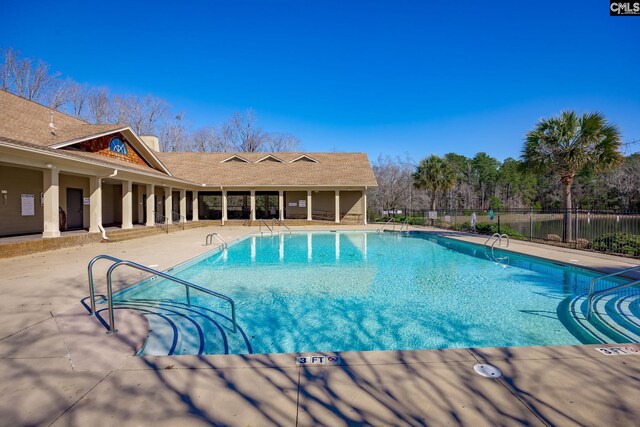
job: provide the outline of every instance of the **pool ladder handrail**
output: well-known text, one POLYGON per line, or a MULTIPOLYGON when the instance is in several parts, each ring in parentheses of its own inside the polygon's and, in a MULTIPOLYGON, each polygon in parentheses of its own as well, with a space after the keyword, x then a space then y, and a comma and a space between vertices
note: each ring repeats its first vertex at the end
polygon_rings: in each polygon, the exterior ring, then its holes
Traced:
POLYGON ((283 221, 279 219, 273 218, 272 221, 273 230, 275 230, 275 226, 276 224, 281 226, 287 229, 290 235, 291 234, 292 234, 291 230, 283 221))
POLYGON ((595 292, 595 284, 599 281, 603 279, 611 277, 615 277, 633 271, 640 270, 640 265, 615 272, 610 274, 605 275, 592 279, 590 283, 588 296, 587 300, 588 304, 587 311, 587 320, 590 320, 593 310, 593 300, 598 296, 606 294, 624 288, 634 286, 640 284, 640 280, 636 280, 628 283, 615 286, 610 288, 595 292))
POLYGON ((94 316, 96 312, 95 301, 95 289, 93 279, 93 266, 95 262, 101 259, 107 259, 114 262, 109 268, 106 275, 107 279, 107 295, 109 323, 108 335, 117 332, 115 325, 112 284, 112 274, 115 269, 121 266, 127 266, 153 274, 154 278, 158 276, 185 286, 187 305, 191 307, 190 292, 191 288, 228 302, 231 306, 231 315, 233 327, 233 333, 237 332, 236 314, 235 303, 233 299, 227 296, 194 284, 162 272, 128 260, 122 260, 105 254, 94 257, 88 264, 88 275, 91 304, 91 310, 90 315, 94 316))
POLYGON ((496 240, 492 242, 491 246, 492 248, 494 247, 496 242, 498 242, 498 247, 509 247, 510 243, 510 239, 508 235, 504 233, 500 234, 501 233, 493 233, 484 243, 485 246, 488 246, 488 244, 491 240, 495 238, 496 240), (502 244, 502 238, 506 236, 507 242, 506 246, 502 244))
POLYGON ((206 236, 205 245, 206 246, 208 246, 212 244, 214 239, 219 242, 221 247, 225 250, 228 246, 228 244, 226 240, 218 233, 211 233, 206 236))
POLYGON ((262 225, 264 225, 270 232, 272 236, 273 234, 273 230, 262 217, 259 220, 259 231, 261 235, 262 233, 262 225))
POLYGON ((392 217, 378 229, 377 230, 378 233, 382 233, 384 229, 388 224, 393 223, 394 223, 394 231, 395 229, 395 222, 396 222, 394 217, 392 217))

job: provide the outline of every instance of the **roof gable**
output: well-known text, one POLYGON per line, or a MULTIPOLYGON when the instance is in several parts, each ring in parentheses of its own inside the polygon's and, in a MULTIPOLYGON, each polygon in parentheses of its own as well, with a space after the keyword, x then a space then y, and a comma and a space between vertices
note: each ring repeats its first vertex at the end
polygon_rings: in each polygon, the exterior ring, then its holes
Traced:
POLYGON ((256 161, 255 163, 266 162, 270 162, 283 163, 283 160, 280 159, 273 155, 270 154, 256 161))
POLYGON ((317 163, 319 162, 315 159, 306 155, 302 155, 290 161, 290 163, 299 162, 306 162, 317 163))
POLYGON ((250 163, 250 161, 240 156, 236 155, 233 155, 219 162, 222 163, 234 162, 245 163, 250 163))

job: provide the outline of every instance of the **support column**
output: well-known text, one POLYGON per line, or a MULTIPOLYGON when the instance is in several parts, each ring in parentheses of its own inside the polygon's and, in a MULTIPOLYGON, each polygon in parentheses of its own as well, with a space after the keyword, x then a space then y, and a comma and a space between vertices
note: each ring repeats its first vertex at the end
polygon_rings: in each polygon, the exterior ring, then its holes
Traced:
POLYGON ((170 187, 164 187, 165 205, 165 215, 167 224, 172 224, 172 218, 173 206, 172 199, 173 201, 172 194, 172 188, 170 187))
POLYGON ((179 213, 181 216, 181 222, 186 222, 187 209, 186 194, 186 190, 184 189, 180 189, 179 192, 180 196, 179 207, 179 213))
POLYGON ((335 190, 335 221, 336 223, 340 223, 340 192, 339 190, 335 190))
POLYGON ((279 212, 279 220, 284 220, 284 199, 283 190, 279 190, 278 200, 279 212))
POLYGON ((89 232, 100 232, 100 227, 102 227, 102 182, 101 178, 97 177, 90 177, 90 221, 89 232))
POLYGON ((255 222, 256 218, 256 214, 255 210, 256 206, 255 201, 255 190, 250 190, 250 220, 255 222))
POLYGON ((122 184, 122 229, 128 229, 133 228, 133 186, 131 181, 123 181, 122 184))
POLYGON ((222 217, 222 225, 224 225, 224 223, 227 219, 227 191, 223 189, 222 194, 222 213, 221 211, 222 217))
POLYGON ((146 187, 146 226, 154 226, 155 222, 155 212, 156 208, 155 203, 155 186, 152 184, 147 184, 146 187))
POLYGON ((146 220, 146 218, 144 218, 144 211, 143 207, 146 202, 143 196, 144 196, 145 186, 141 185, 137 185, 138 189, 137 199, 138 209, 137 213, 138 213, 137 223, 140 224, 144 224, 146 220))
POLYGON ((309 190, 307 192, 307 221, 312 221, 312 192, 313 191, 309 190))
MULTIPOLYGON (((54 238, 60 236, 59 221, 59 170, 54 167, 43 172, 44 207, 43 218, 44 225, 43 230, 43 238, 54 238)), ((35 205, 36 200, 34 200, 34 209, 35 205)))
POLYGON ((198 221, 199 219, 199 208, 198 195, 198 191, 193 190, 195 191, 192 191, 192 221, 198 221))
POLYGON ((363 218, 363 224, 366 225, 368 224, 367 213, 367 193, 366 189, 362 191, 362 198, 361 196, 363 208, 362 206, 363 218))

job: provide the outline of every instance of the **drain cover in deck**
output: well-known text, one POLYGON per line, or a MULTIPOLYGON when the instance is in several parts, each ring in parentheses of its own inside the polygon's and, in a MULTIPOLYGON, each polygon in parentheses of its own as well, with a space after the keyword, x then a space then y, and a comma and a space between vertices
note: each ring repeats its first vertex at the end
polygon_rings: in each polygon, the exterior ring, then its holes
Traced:
POLYGON ((484 377, 491 378, 498 378, 502 376, 500 369, 494 366, 486 364, 476 364, 474 367, 475 372, 484 377))

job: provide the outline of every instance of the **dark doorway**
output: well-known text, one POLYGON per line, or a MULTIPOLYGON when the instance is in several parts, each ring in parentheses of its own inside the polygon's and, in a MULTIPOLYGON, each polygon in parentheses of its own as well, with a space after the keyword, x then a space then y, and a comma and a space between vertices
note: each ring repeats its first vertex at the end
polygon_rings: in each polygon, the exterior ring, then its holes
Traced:
POLYGON ((83 193, 82 189, 67 188, 67 219, 66 230, 83 229, 83 193))
POLYGON ((143 219, 142 223, 145 224, 146 224, 147 218, 147 195, 143 193, 142 198, 143 202, 142 203, 143 215, 143 219))
POLYGON ((249 204, 250 192, 240 192, 242 191, 233 192, 229 191, 227 194, 227 219, 231 220, 236 219, 250 219, 250 208, 249 204))
POLYGON ((263 192, 257 191, 255 194, 256 219, 264 219, 279 218, 278 201, 279 196, 278 192, 263 192))

